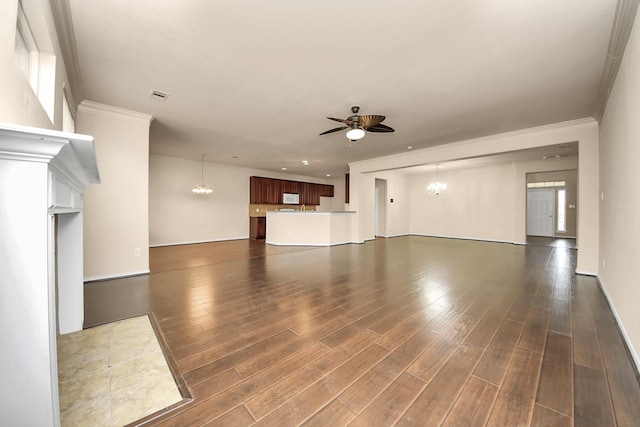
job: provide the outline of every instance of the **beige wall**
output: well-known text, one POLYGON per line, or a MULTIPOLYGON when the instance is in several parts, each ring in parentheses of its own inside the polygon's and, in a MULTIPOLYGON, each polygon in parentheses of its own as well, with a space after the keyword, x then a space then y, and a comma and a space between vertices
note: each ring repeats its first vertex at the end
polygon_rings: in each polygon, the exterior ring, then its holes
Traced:
POLYGON ((201 162, 151 154, 150 158, 149 221, 149 244, 153 246, 248 238, 249 234, 249 176, 259 176, 321 183, 334 185, 335 194, 333 198, 321 197, 321 205, 317 206, 317 211, 344 210, 344 179, 317 179, 296 175, 277 173, 254 169, 230 166, 204 161, 204 182, 214 189, 211 195, 196 195, 191 192, 192 187, 201 182, 201 162))
POLYGON ((78 108, 77 131, 95 137, 96 155, 101 178, 101 185, 89 187, 85 193, 84 204, 84 220, 85 224, 84 243, 84 268, 85 280, 94 280, 149 272, 149 260, 148 256, 149 238, 148 190, 149 186, 149 134, 150 116, 126 110, 84 101, 78 108))
POLYGON ((448 188, 446 194, 439 196, 430 196, 427 191, 428 184, 436 179, 436 171, 410 175, 411 200, 410 209, 410 229, 412 234, 509 242, 521 244, 526 242, 526 176, 528 172, 555 170, 565 168, 575 168, 577 164, 577 157, 565 157, 560 159, 552 159, 544 161, 531 161, 479 167, 446 169, 446 164, 439 169, 439 179, 447 183, 448 188))
POLYGON ((445 194, 437 196, 430 196, 427 191, 428 184, 436 179, 436 172, 414 175, 410 177, 412 199, 410 211, 411 234, 513 242, 514 238, 513 234, 515 217, 522 214, 516 210, 514 203, 514 168, 512 164, 505 164, 490 167, 469 169, 458 169, 447 171, 446 166, 439 170, 439 180, 447 183, 447 190, 445 194))
POLYGON ((636 17, 636 24, 629 39, 615 84, 611 93, 601 125, 600 138, 600 191, 603 197, 599 204, 600 214, 600 269, 598 277, 613 307, 623 332, 626 337, 637 365, 640 369, 640 291, 637 264, 640 259, 640 245, 638 241, 640 237, 640 180, 638 176, 638 165, 640 161, 640 72, 640 30, 636 17))

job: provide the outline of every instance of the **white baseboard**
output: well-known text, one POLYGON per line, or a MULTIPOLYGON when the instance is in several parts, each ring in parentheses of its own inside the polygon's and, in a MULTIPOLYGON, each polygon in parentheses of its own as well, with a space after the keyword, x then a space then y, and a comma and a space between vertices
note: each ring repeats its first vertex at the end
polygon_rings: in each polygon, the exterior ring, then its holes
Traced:
POLYGON ((619 316, 607 290, 606 286, 603 282, 600 277, 596 276, 596 280, 605 297, 612 312, 616 320, 618 326, 621 332, 623 338, 635 364, 637 372, 640 372, 640 359, 631 342, 630 338, 625 329, 624 325, 621 320, 619 316))
POLYGON ((86 277, 84 279, 85 283, 89 282, 116 279, 130 277, 143 275, 150 274, 150 270, 142 270, 134 272, 122 273, 111 274, 86 277))
POLYGON ((456 236, 443 235, 421 234, 411 233, 410 235, 416 236, 427 237, 442 238, 462 240, 480 241, 485 242, 500 243, 517 244, 522 245, 527 243, 522 243, 505 240, 501 240, 481 238, 462 237, 456 236))
POLYGON ((597 273, 595 272, 581 270, 577 270, 576 268, 575 273, 581 275, 592 276, 597 277, 597 273))
POLYGON ((204 243, 209 243, 226 241, 243 240, 247 240, 249 239, 248 235, 243 237, 238 237, 222 239, 191 241, 177 242, 161 243, 157 244, 149 245, 149 247, 161 247, 181 245, 197 244, 204 243))

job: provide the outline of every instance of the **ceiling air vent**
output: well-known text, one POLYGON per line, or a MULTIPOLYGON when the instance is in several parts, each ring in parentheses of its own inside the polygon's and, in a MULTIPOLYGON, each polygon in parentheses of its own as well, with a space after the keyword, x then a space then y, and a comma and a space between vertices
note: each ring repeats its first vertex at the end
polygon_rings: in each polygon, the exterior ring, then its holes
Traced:
POLYGON ((150 94, 151 98, 162 102, 166 101, 169 96, 169 94, 168 93, 157 90, 152 90, 150 94))

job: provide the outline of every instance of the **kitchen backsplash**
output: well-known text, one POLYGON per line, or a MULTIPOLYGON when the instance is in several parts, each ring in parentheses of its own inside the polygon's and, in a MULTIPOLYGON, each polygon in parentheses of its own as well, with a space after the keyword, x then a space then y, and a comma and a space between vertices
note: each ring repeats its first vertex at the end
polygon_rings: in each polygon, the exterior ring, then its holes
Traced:
MULTIPOLYGON (((282 209, 301 211, 302 210, 302 205, 294 205, 286 204, 288 205, 258 204, 249 204, 249 217, 261 217, 266 216, 266 211, 274 211, 282 209)), ((315 211, 317 206, 313 205, 305 205, 304 210, 307 211, 315 211)))

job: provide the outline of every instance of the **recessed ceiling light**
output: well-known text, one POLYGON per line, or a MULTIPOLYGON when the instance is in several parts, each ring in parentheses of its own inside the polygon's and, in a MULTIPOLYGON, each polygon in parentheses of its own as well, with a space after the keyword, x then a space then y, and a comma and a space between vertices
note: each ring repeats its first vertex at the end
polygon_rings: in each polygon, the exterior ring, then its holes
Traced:
POLYGON ((330 177, 332 175, 330 174, 326 174, 326 177, 330 177))
POLYGON ((285 171, 288 169, 286 167, 282 167, 281 170, 285 171))
POLYGON ((411 150, 413 147, 412 146, 408 146, 407 149, 407 150, 411 150))
POLYGON ((309 165, 309 161, 305 160, 304 160, 301 162, 305 165, 309 165))

